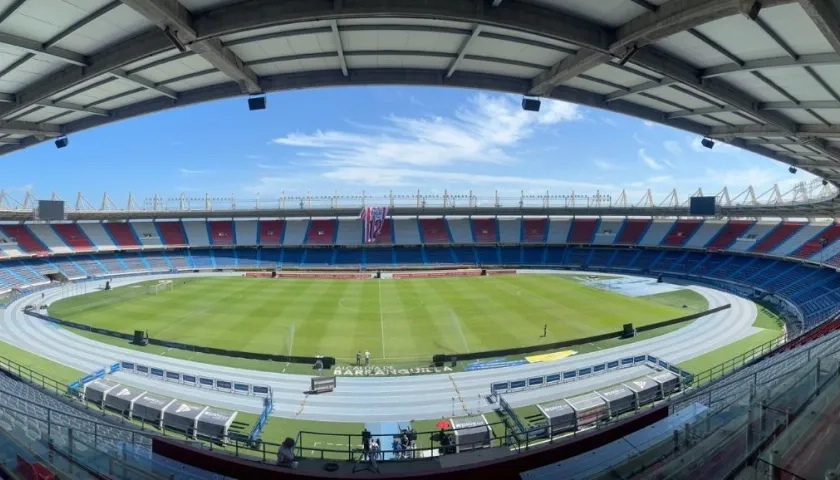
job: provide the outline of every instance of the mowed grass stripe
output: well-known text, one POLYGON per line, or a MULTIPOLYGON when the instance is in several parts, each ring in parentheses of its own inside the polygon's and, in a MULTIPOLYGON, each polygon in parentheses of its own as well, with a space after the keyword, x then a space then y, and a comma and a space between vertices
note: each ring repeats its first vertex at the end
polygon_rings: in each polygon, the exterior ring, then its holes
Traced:
POLYGON ((383 334, 386 360, 414 360, 438 353, 490 350, 553 342, 620 330, 623 323, 642 325, 685 315, 685 310, 647 300, 601 291, 552 274, 472 278, 445 278, 398 280, 274 280, 237 277, 218 277, 175 282, 175 289, 148 296, 145 286, 120 288, 55 302, 49 310, 53 315, 86 324, 126 332, 136 329, 148 330, 153 337, 212 347, 286 354, 290 343, 290 326, 294 323, 293 355, 330 355, 353 362, 357 351, 369 350, 374 360, 382 361, 383 334), (543 324, 548 324, 548 336, 541 338, 543 324))

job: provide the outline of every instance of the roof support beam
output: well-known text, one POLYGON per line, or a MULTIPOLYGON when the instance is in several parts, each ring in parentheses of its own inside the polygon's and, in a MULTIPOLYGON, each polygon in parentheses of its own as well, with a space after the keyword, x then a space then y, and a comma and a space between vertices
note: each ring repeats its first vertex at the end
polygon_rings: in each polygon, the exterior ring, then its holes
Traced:
MULTIPOLYGON (((773 110, 785 110, 800 109, 804 110, 815 109, 840 109, 840 101, 807 101, 795 102, 790 101, 786 102, 765 102, 757 104, 757 108, 762 111, 773 110)), ((667 118, 682 118, 691 116, 740 111, 736 108, 731 106, 725 106, 720 108, 716 107, 712 107, 696 109, 690 109, 673 112, 667 114, 667 118)))
POLYGON ((541 73, 532 80, 531 87, 528 93, 532 95, 545 95, 558 85, 579 75, 599 65, 609 61, 610 57, 609 55, 597 52, 587 49, 581 49, 574 55, 570 55, 554 65, 548 70, 541 73))
POLYGON ((21 121, 0 121, 0 133, 20 135, 38 135, 46 137, 53 137, 61 135, 61 129, 57 126, 53 126, 21 121))
POLYGON ((156 84, 148 80, 136 75, 129 75, 123 70, 117 69, 109 73, 115 77, 126 80, 150 90, 155 91, 163 95, 172 99, 178 99, 178 94, 170 89, 156 84))
POLYGON ((333 38, 336 44, 336 50, 342 72, 345 77, 348 76, 348 69, 345 56, 342 42, 338 25, 336 20, 332 20, 330 23, 330 26, 333 38))
POLYGON ((464 41, 459 50, 457 57, 451 63, 446 75, 446 78, 450 78, 456 70, 459 64, 463 59, 472 43, 481 33, 482 29, 482 25, 476 25, 473 30, 470 36, 464 41))
POLYGON ((840 11, 836 3, 829 0, 798 0, 802 7, 832 47, 836 53, 840 54, 840 11))
POLYGON ((796 66, 803 66, 801 67, 840 64, 840 55, 831 53, 826 54, 820 54, 802 55, 797 58, 785 57, 770 58, 744 62, 743 66, 731 64, 703 69, 700 74, 701 78, 712 78, 738 72, 748 72, 762 69, 785 68, 796 66))
POLYGON ((255 94, 262 91, 256 74, 248 67, 242 61, 235 53, 225 46, 216 38, 209 38, 196 41, 197 35, 190 12, 176 0, 120 0, 125 4, 133 9, 163 29, 168 29, 177 36, 179 40, 240 86, 240 90, 244 93, 255 94))
POLYGON ((36 103, 41 106, 47 106, 78 112, 88 113, 93 115, 104 116, 109 116, 109 112, 106 110, 94 107, 87 107, 67 102, 46 100, 44 101, 36 103))
POLYGON ((808 139, 819 136, 824 137, 840 138, 840 125, 808 124, 797 125, 797 129, 791 134, 781 130, 771 125, 749 125, 717 127, 711 127, 708 136, 713 138, 734 137, 785 137, 794 136, 801 139, 808 139))
POLYGON ((27 39, 4 33, 0 33, 0 44, 4 44, 22 49, 34 54, 50 57, 72 65, 83 66, 88 65, 88 61, 83 55, 60 48, 52 46, 46 47, 39 42, 27 39))

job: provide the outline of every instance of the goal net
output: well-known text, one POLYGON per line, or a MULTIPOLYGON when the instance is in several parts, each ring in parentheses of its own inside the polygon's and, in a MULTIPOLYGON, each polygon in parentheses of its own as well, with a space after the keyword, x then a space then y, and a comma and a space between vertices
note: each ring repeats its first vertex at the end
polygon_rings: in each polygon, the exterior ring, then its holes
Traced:
POLYGON ((151 295, 157 295, 164 292, 168 290, 173 290, 175 284, 170 280, 161 280, 156 283, 148 285, 147 289, 147 293, 151 295))

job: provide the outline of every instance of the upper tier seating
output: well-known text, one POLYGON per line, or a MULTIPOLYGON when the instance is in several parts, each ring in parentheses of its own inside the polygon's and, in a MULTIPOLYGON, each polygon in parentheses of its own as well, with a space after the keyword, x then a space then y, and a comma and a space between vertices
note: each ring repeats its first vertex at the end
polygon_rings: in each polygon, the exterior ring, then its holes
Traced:
POLYGON ((638 243, 639 245, 650 246, 657 246, 663 244, 665 238, 675 225, 675 220, 669 219, 655 219, 649 226, 641 239, 638 243))
POLYGON ((94 223, 78 223, 77 225, 90 242, 96 251, 112 251, 117 249, 117 248, 112 237, 105 229, 103 224, 98 222, 94 223))
POLYGON ((716 238, 719 233, 727 226, 727 222, 712 220, 707 220, 709 221, 702 222, 692 235, 688 236, 687 241, 682 245, 687 248, 698 249, 708 248, 707 246, 713 238, 716 238))
POLYGON ((337 231, 337 224, 336 220, 311 220, 306 236, 306 245, 330 245, 335 244, 335 239, 337 231))
POLYGON ((522 243, 537 243, 541 244, 546 242, 546 236, 548 224, 548 218, 541 218, 539 219, 527 219, 523 220, 522 243))
POLYGON ((777 247, 770 252, 774 255, 788 256, 801 247, 809 240, 817 236, 827 228, 830 224, 818 222, 812 222, 805 225, 777 247))
POLYGON ((755 224, 751 221, 735 220, 731 220, 726 224, 706 246, 707 249, 714 250, 727 249, 741 237, 755 224))
POLYGON ((94 248, 87 236, 80 230, 77 224, 73 223, 57 223, 52 225, 54 231, 61 240, 74 251, 82 252, 93 251, 94 248))
MULTIPOLYGON (((207 224, 207 231, 210 245, 217 246, 230 246, 234 245, 236 240, 233 227, 233 222, 229 221, 209 221, 207 224)), ((190 235, 191 230, 188 230, 188 235, 190 235)), ((190 243, 192 244, 192 238, 190 243)))
POLYGON ((665 246, 684 246, 690 238, 696 233, 702 223, 702 220, 679 220, 674 222, 673 226, 667 234, 661 244, 665 246))
POLYGON ((422 236, 421 239, 424 244, 448 244, 452 242, 447 224, 444 219, 437 218, 435 219, 419 219, 419 224, 422 236))
POLYGON ((289 220, 285 222, 285 228, 283 240, 283 245, 292 246, 299 246, 304 244, 304 242, 310 222, 306 220, 289 220))
POLYGON ((651 224, 651 219, 627 219, 624 223, 619 233, 615 242, 616 244, 625 245, 630 245, 639 244, 651 224))
POLYGON ((259 221, 259 245, 280 245, 283 243, 283 239, 285 227, 285 222, 280 220, 271 220, 267 221, 259 221))
POLYGON ((255 220, 235 220, 232 227, 235 234, 235 245, 240 246, 254 246, 258 244, 258 222, 255 220))
POLYGON ((358 219, 339 219, 337 226, 337 232, 335 242, 336 245, 357 246, 363 244, 363 222, 358 219))
POLYGON ((33 224, 35 223, 27 225, 32 234, 43 244, 48 248, 51 253, 58 254, 73 252, 71 248, 65 244, 54 230, 51 225, 45 224, 33 224))
POLYGON ((48 248, 37 238, 33 235, 25 225, 2 225, 0 228, 7 238, 14 239, 19 247, 26 253, 33 254, 37 256, 44 256, 50 253, 48 248))
POLYGON ((729 251, 745 252, 751 249, 766 236, 772 231, 774 230, 779 223, 778 221, 761 221, 756 223, 739 237, 736 240, 728 249, 729 251))
POLYGON ((598 227, 599 220, 596 218, 574 218, 572 222, 570 233, 568 239, 568 243, 579 244, 588 244, 593 243, 593 238, 598 227))
MULTIPOLYGON (((382 224, 380 232, 375 238, 373 243, 377 245, 392 245, 394 242, 394 220, 389 217, 385 218, 382 224)), ((416 236, 416 227, 414 230, 416 236)))
MULTIPOLYGON (((156 227, 159 232, 162 245, 170 247, 183 246, 187 245, 187 240, 182 222, 177 221, 175 222, 156 222, 156 227)), ((146 244, 144 239, 141 235, 141 240, 146 244)))
POLYGON ((554 245, 565 244, 567 242, 572 220, 571 219, 549 218, 546 242, 547 244, 554 245))
POLYGON ((398 245, 419 245, 422 243, 420 239, 420 232, 421 226, 417 219, 401 219, 392 219, 393 233, 394 243, 398 245))
MULTIPOLYGON (((150 221, 134 221, 126 224, 123 228, 119 223, 109 224, 105 224, 107 229, 111 234, 118 246, 120 246, 124 243, 127 247, 121 249, 152 248, 159 248, 164 246, 161 233, 158 228, 158 224, 150 221), (132 241, 130 237, 134 238, 133 243, 140 244, 136 246, 131 246, 132 241)), ((180 231, 180 225, 177 230, 180 231)))
POLYGON ((466 218, 449 218, 444 221, 448 224, 449 233, 454 244, 471 244, 475 242, 470 224, 470 219, 466 218))
POLYGON ((498 242, 497 222, 495 218, 491 218, 489 219, 472 219, 472 233, 475 243, 484 244, 493 244, 498 242))
POLYGON ((812 258, 818 261, 825 261, 833 255, 829 248, 840 236, 840 225, 831 222, 825 229, 820 231, 809 239, 798 248, 792 252, 792 256, 799 258, 812 258), (816 255, 821 252, 823 255, 816 255))
POLYGON ((500 244, 507 244, 507 245, 520 243, 523 232, 523 222, 519 219, 498 219, 497 223, 498 225, 498 236, 500 244))
POLYGON ((801 229, 805 225, 804 223, 782 222, 755 244, 751 250, 752 251, 758 253, 769 253, 801 229))
POLYGON ((615 243, 615 240, 623 224, 623 220, 619 219, 601 219, 596 230, 592 243, 598 245, 610 245, 615 243))

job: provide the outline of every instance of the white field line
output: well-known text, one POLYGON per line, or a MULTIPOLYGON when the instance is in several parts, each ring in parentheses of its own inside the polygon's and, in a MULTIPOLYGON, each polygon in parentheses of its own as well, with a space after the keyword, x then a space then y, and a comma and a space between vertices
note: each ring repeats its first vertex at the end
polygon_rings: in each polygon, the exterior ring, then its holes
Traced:
POLYGON ((205 313, 211 309, 217 302, 214 302, 201 309, 196 310, 188 314, 159 331, 153 332, 156 337, 160 338, 164 332, 166 332, 173 328, 194 317, 205 313))
MULTIPOLYGON (((288 356, 292 356, 294 338, 295 328, 295 324, 293 323, 290 328, 291 332, 289 345, 288 356)), ((288 360, 282 372, 280 373, 285 373, 286 369, 291 364, 288 360)))
POLYGON ((384 314, 382 308, 381 279, 377 279, 378 291, 378 302, 380 317, 381 336, 382 344, 382 358, 386 357, 385 349, 384 326, 384 314))
POLYGON ((470 353, 469 346, 461 327, 461 323, 460 319, 454 311, 455 310, 450 310, 450 316, 461 338, 466 351, 466 353, 470 353))

